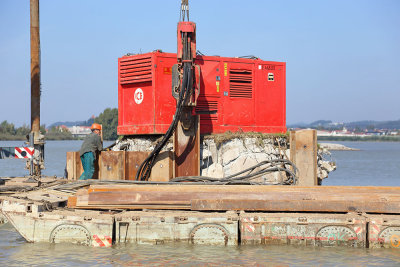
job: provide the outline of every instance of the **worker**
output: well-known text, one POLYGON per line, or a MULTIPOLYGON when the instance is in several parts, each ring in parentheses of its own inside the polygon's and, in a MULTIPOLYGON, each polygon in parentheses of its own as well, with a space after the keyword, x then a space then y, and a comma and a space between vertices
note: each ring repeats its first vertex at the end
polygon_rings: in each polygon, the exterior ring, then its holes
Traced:
POLYGON ((80 156, 82 164, 84 171, 78 180, 83 180, 92 179, 94 172, 94 162, 96 158, 96 152, 103 150, 102 140, 100 136, 101 132, 101 124, 93 123, 91 127, 92 133, 86 136, 80 150, 80 156))

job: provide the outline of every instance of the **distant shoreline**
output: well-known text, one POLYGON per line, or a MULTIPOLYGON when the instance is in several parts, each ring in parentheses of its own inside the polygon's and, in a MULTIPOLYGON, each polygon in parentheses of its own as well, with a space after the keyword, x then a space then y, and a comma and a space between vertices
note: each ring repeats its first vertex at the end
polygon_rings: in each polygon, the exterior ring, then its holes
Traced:
MULTIPOLYGON (((17 136, 7 135, 1 135, 0 137, 0 141, 27 141, 27 139, 25 136, 15 135, 17 136)), ((52 137, 47 138, 47 136, 45 136, 45 140, 61 140, 83 140, 83 138, 64 138, 56 137, 52 138, 52 137)))
POLYGON ((379 142, 400 142, 400 136, 351 136, 319 136, 316 138, 320 141, 360 141, 379 142))

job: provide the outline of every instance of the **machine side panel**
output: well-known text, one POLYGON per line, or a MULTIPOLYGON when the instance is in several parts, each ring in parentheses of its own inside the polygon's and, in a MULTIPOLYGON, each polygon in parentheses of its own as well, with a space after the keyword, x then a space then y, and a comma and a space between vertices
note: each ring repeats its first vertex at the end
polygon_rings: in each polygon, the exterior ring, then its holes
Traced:
POLYGON ((204 57, 198 57, 196 62, 201 68, 200 93, 197 104, 196 111, 200 116, 200 125, 201 133, 212 133, 217 126, 221 123, 222 115, 222 111, 221 94, 223 86, 223 82, 221 80, 221 61, 217 60, 212 60, 204 59, 204 57))
POLYGON ((171 91, 172 75, 172 66, 177 63, 176 55, 157 53, 157 56, 155 58, 155 82, 154 86, 155 98, 155 134, 164 134, 170 126, 176 107, 176 101, 172 95, 171 91))
MULTIPOLYGON (((285 63, 264 61, 257 59, 230 58, 213 56, 198 56, 195 63, 201 66, 200 87, 200 93, 195 113, 200 114, 200 125, 201 134, 222 133, 229 131, 235 132, 240 130, 246 132, 282 133, 286 131, 286 104, 285 63)), ((163 53, 159 51, 145 54, 121 57, 118 61, 119 121, 118 134, 123 135, 154 134, 163 134, 167 131, 175 112, 176 102, 171 94, 171 67, 177 62, 175 53, 163 53)))
POLYGON ((255 89, 254 68, 254 64, 248 63, 237 63, 223 62, 228 64, 228 70, 225 88, 223 101, 224 105, 224 113, 223 126, 238 126, 237 131, 240 126, 253 126, 255 122, 254 113, 254 93, 255 89))
POLYGON ((256 76, 257 88, 255 96, 256 101, 255 108, 255 118, 258 125, 265 125, 282 128, 279 132, 286 132, 285 122, 286 124, 286 108, 285 85, 285 63, 269 62, 264 62, 261 64, 256 64, 256 76))
POLYGON ((119 60, 119 114, 119 121, 118 134, 122 135, 137 134, 146 134, 154 132, 154 100, 152 56, 147 54, 139 56, 124 57, 119 60))

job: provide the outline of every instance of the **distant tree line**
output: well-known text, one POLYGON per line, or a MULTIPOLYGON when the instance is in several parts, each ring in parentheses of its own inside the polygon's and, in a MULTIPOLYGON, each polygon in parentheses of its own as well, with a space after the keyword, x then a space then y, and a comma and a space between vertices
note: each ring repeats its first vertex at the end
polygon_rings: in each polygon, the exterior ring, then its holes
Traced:
MULTIPOLYGON (((25 124, 22 126, 17 128, 13 123, 10 123, 6 120, 0 124, 0 140, 27 140, 28 136, 31 131, 31 128, 25 124)), ((49 129, 46 134, 45 125, 41 125, 40 132, 46 136, 46 140, 70 140, 74 139, 71 133, 66 129, 59 127, 53 127, 49 129)))
MULTIPOLYGON (((117 133, 118 119, 118 108, 107 108, 97 117, 88 119, 84 124, 79 126, 91 126, 93 122, 97 123, 102 124, 103 128, 103 140, 116 140, 118 137, 117 133)), ((15 125, 6 120, 0 123, 0 140, 27 140, 27 135, 29 135, 31 128, 25 124, 20 127, 15 127, 15 125)), ((41 133, 45 135, 45 140, 67 140, 80 139, 74 137, 67 128, 60 126, 62 125, 53 124, 51 128, 47 129, 47 133, 45 125, 41 125, 40 129, 41 133)))
POLYGON ((362 136, 364 137, 358 136, 318 136, 318 141, 372 141, 377 142, 384 141, 399 142, 400 140, 400 136, 378 136, 374 135, 372 136, 362 136))
POLYGON ((94 119, 94 122, 97 123, 102 124, 103 130, 103 139, 106 140, 116 140, 118 137, 117 133, 118 119, 118 109, 116 108, 110 109, 112 108, 106 108, 99 116, 94 119))
POLYGON ((30 132, 30 127, 24 124, 24 125, 18 128, 16 128, 14 124, 10 123, 6 120, 0 123, 0 140, 22 140, 26 139, 26 134, 27 136, 30 132))

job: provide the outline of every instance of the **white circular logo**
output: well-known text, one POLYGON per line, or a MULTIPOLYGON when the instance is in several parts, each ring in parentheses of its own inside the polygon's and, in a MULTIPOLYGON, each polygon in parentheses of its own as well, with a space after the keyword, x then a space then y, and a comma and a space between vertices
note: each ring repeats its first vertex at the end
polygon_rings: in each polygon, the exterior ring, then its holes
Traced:
POLYGON ((143 92, 141 88, 137 88, 135 91, 134 95, 134 99, 136 103, 137 104, 141 104, 143 100, 144 96, 143 92))

